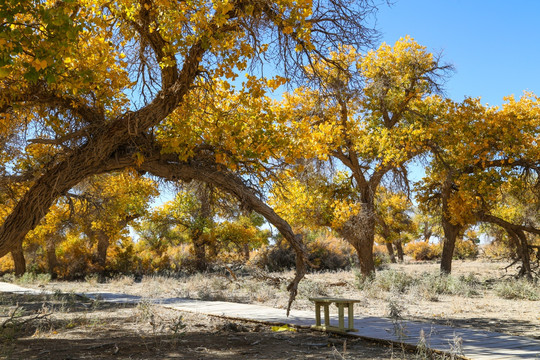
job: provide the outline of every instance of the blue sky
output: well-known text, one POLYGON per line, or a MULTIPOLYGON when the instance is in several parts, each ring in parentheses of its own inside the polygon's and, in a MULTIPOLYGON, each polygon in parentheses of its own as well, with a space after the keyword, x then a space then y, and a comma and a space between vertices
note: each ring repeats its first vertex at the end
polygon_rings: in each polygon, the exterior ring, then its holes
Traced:
POLYGON ((382 34, 382 41, 392 44, 400 38, 409 35, 433 52, 442 52, 444 61, 453 65, 456 71, 446 84, 446 95, 457 101, 461 101, 466 96, 481 97, 483 102, 492 105, 500 105, 504 96, 513 94, 519 97, 526 89, 540 95, 540 1, 534 0, 511 1, 495 0, 396 0, 393 6, 380 5, 377 17, 377 27, 382 34))

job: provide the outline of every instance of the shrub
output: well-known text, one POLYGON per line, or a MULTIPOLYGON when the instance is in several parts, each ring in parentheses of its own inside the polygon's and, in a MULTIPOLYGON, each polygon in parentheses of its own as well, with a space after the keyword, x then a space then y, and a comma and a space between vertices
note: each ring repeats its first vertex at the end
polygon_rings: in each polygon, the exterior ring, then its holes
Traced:
MULTIPOLYGON (((355 262, 356 256, 353 248, 345 241, 327 234, 324 234, 308 240, 306 245, 309 261, 315 266, 311 270, 337 270, 350 268, 351 264, 355 262)), ((294 268, 295 264, 295 253, 286 241, 279 239, 275 245, 265 247, 259 250, 251 262, 254 265, 272 272, 282 271, 294 268)))
POLYGON ((393 270, 385 270, 377 273, 377 276, 365 278, 360 274, 356 274, 359 289, 367 293, 375 296, 382 291, 396 293, 410 293, 420 295, 422 298, 433 301, 438 301, 438 295, 446 294, 449 295, 460 295, 470 297, 479 294, 478 289, 480 283, 473 275, 456 277, 448 275, 442 275, 438 273, 424 273, 417 276, 413 276, 406 273, 393 270))
POLYGON ((376 286, 382 290, 385 291, 404 293, 414 284, 415 280, 413 277, 403 272, 392 270, 384 270, 377 274, 374 280, 376 286))
POLYGON ((459 295, 467 297, 471 297, 479 294, 478 288, 480 284, 479 280, 472 274, 468 276, 464 276, 462 275, 458 277, 450 275, 444 275, 437 273, 424 273, 419 280, 417 285, 416 292, 425 299, 435 301, 438 299, 438 295, 459 295))
POLYGON ((495 287, 495 291, 498 296, 507 299, 518 299, 536 301, 540 300, 540 290, 536 283, 522 279, 518 280, 509 280, 499 283, 495 287))
POLYGON ((455 246, 453 257, 456 259, 462 259, 460 260, 469 259, 476 259, 479 253, 478 249, 478 245, 477 245, 470 241, 462 240, 457 240, 455 246))
POLYGON ((295 264, 295 254, 288 244, 283 241, 281 241, 273 245, 262 248, 250 262, 259 268, 263 268, 271 272, 275 272, 282 271, 293 268, 295 264))
POLYGON ((441 251, 441 246, 438 244, 430 244, 426 242, 411 242, 406 245, 404 250, 405 254, 410 256, 415 260, 431 260, 440 257, 441 251))
POLYGON ((504 242, 499 240, 495 240, 488 244, 483 247, 483 255, 491 259, 498 260, 504 259, 508 259, 512 258, 515 254, 514 250, 510 248, 508 244, 504 242))
POLYGON ((1 258, 0 259, 0 274, 3 274, 8 273, 14 271, 14 264, 11 256, 5 256, 1 258))
POLYGON ((375 276, 365 277, 359 272, 355 274, 358 282, 358 287, 359 289, 368 293, 373 293, 382 291, 386 291, 404 293, 414 284, 415 280, 413 277, 405 273, 394 270, 385 270, 378 272, 375 276))
POLYGON ((373 249, 373 257, 375 265, 375 267, 379 268, 384 266, 385 264, 389 264, 391 261, 386 246, 382 245, 375 245, 373 249))

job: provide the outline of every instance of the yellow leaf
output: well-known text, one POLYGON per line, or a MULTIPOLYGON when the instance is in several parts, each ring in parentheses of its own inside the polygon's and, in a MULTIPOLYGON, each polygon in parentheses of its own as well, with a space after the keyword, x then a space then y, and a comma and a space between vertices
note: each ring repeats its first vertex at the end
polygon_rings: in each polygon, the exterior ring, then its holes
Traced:
POLYGON ((271 330, 274 332, 280 332, 287 331, 294 332, 298 331, 296 329, 291 327, 288 325, 284 325, 282 326, 272 326, 271 330))

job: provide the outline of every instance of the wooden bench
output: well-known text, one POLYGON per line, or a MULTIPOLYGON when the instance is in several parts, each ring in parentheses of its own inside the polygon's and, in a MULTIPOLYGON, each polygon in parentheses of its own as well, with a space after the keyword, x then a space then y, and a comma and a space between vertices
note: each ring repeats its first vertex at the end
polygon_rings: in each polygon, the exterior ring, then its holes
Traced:
POLYGON ((361 300, 336 298, 323 297, 319 298, 308 298, 315 303, 315 308, 316 324, 312 328, 319 330, 325 331, 344 332, 357 331, 354 327, 354 304, 359 302, 361 300), (329 307, 333 303, 338 307, 338 326, 331 326, 330 321, 329 307), (344 311, 346 307, 348 310, 348 326, 345 328, 344 311), (322 306, 324 309, 324 325, 321 324, 321 317, 320 310, 322 306))

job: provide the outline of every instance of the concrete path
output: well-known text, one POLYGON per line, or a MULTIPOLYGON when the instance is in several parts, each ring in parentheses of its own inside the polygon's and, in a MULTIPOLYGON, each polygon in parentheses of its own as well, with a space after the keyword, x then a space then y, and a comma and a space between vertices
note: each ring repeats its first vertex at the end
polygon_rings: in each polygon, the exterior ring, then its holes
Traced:
MULTIPOLYGON (((452 354, 460 355, 472 360, 500 360, 521 359, 540 360, 540 341, 531 338, 507 335, 502 333, 452 327, 420 322, 406 321, 393 322, 388 318, 366 317, 356 314, 354 326, 359 331, 347 333, 352 336, 415 346, 421 343, 432 349, 452 354)), ((255 305, 215 301, 204 301, 179 298, 151 299, 154 303, 167 307, 179 310, 245 321, 249 321, 280 325, 287 324, 299 327, 309 327, 314 324, 314 312, 308 311, 292 310, 290 316, 286 316, 286 310, 255 305)), ((117 303, 136 303, 146 299, 136 296, 121 294, 97 292, 80 294, 90 298, 117 303)), ((25 288, 15 285, 0 282, 0 292, 9 292, 39 294, 44 292, 25 288)), ((337 326, 337 314, 331 317, 331 323, 337 326)))

